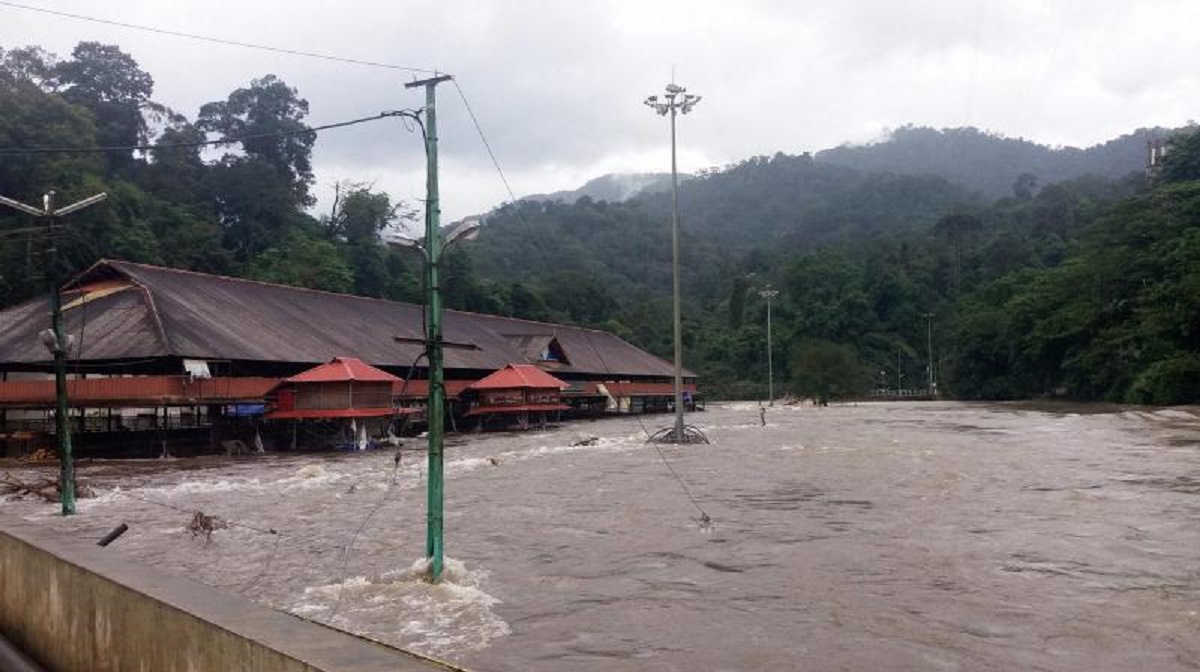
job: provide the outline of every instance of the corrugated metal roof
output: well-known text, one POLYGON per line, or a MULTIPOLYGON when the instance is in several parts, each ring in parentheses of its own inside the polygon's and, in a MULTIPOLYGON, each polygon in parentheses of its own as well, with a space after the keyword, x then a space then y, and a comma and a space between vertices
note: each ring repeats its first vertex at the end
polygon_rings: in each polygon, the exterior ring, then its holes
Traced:
POLYGON ((307 383, 352 381, 375 382, 403 382, 401 379, 377 368, 368 365, 356 358, 350 357, 337 357, 331 362, 318 366, 285 380, 290 383, 307 383))
MULTIPOLYGON (((148 292, 126 280, 127 291, 114 292, 103 290, 93 291, 88 287, 63 291, 63 322, 66 333, 77 335, 78 345, 72 357, 88 360, 103 359, 137 359, 163 356, 167 354, 165 343, 155 319, 148 292)), ((45 297, 0 312, 0 362, 36 363, 50 361, 50 355, 36 334, 50 327, 49 304, 45 297)))
POLYGON ((569 385, 549 374, 542 371, 534 366, 526 364, 509 364, 503 368, 470 385, 468 389, 480 390, 487 389, 516 389, 523 388, 546 389, 565 389, 569 385))
MULTIPOLYGON (((122 360, 163 357, 220 360, 321 364, 339 356, 354 356, 373 366, 408 367, 423 349, 422 306, 105 259, 67 285, 64 304, 93 287, 94 298, 64 312, 67 333, 82 334, 81 360, 122 360), (128 281, 130 290, 112 292, 113 281, 128 281)), ((496 370, 512 362, 528 361, 520 346, 552 334, 569 363, 552 363, 556 375, 673 376, 673 366, 609 333, 592 329, 446 310, 444 329, 445 364, 448 369, 496 370)), ((5 363, 44 364, 50 359, 36 334, 49 325, 45 298, 0 311, 0 367, 5 363)))

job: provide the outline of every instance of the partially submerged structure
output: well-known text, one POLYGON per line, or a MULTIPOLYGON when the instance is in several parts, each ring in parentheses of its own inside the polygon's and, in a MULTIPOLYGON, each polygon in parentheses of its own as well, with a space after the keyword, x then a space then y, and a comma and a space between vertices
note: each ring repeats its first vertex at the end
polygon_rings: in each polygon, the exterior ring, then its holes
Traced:
POLYGON ((509 364, 502 369, 468 386, 468 392, 473 393, 466 415, 478 417, 479 429, 491 417, 513 418, 521 429, 529 429, 531 417, 540 419, 540 424, 544 426, 550 413, 558 414, 572 408, 562 403, 561 392, 570 386, 562 381, 530 364, 509 364))
MULTIPOLYGON (((86 433, 81 450, 114 438, 130 444, 131 432, 149 433, 157 454, 160 435, 193 433, 214 439, 236 429, 235 417, 260 410, 270 392, 287 379, 338 357, 351 357, 408 382, 392 382, 392 406, 422 411, 427 391, 422 306, 105 259, 63 286, 64 330, 77 338, 68 366, 73 430, 86 433)), ((551 374, 567 386, 559 395, 567 416, 618 410, 666 410, 671 403, 673 366, 608 332, 571 326, 447 310, 443 334, 447 393, 453 422, 470 412, 468 400, 459 396, 473 384, 510 364, 528 365, 551 374)), ((49 323, 45 298, 0 310, 0 435, 49 430, 54 398, 51 357, 37 336, 49 323)), ((696 376, 685 371, 685 390, 695 399, 696 376)))
POLYGON ((370 436, 382 436, 388 432, 391 422, 397 415, 415 411, 395 408, 394 387, 401 379, 352 357, 337 357, 331 361, 285 379, 266 395, 265 419, 269 421, 289 421, 291 432, 291 448, 297 448, 300 424, 307 421, 332 425, 323 434, 325 438, 334 439, 335 445, 350 445, 360 450, 367 448, 370 436))
POLYGON ((269 420, 288 420, 392 417, 396 411, 393 402, 393 388, 401 379, 351 357, 336 357, 331 361, 285 379, 268 393, 265 418, 269 420))

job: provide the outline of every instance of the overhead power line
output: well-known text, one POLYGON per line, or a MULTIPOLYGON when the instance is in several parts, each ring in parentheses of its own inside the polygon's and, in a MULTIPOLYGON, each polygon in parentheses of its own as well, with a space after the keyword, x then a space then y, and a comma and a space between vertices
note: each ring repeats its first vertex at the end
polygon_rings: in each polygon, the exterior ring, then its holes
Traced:
POLYGON ((304 135, 326 130, 354 125, 391 117, 412 117, 416 113, 407 110, 383 112, 372 116, 289 131, 249 135, 223 139, 172 143, 123 146, 77 147, 0 148, 0 155, 44 154, 91 153, 150 151, 218 145, 235 144, 248 141, 304 135))
POLYGON ((438 74, 436 70, 379 62, 263 45, 241 41, 200 35, 106 19, 0 0, 0 6, 42 13, 95 23, 195 40, 285 54, 371 67, 406 71, 416 73, 438 74))
POLYGON ((520 216, 519 209, 516 204, 517 199, 496 157, 484 132, 470 104, 467 99, 463 90, 457 79, 452 80, 452 81, 486 150, 508 193, 510 201, 518 212, 518 216, 520 216))

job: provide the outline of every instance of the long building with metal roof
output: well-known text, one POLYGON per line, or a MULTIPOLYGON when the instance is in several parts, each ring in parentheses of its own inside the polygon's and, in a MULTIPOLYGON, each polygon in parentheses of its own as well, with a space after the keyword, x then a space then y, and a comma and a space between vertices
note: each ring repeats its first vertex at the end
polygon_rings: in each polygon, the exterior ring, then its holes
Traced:
MULTIPOLYGON (((73 407, 161 406, 251 402, 274 382, 338 357, 353 357, 409 380, 396 396, 415 400, 424 394, 426 373, 419 358, 424 348, 423 306, 114 260, 101 260, 61 288, 65 332, 76 337, 69 361, 73 407)), ((579 408, 613 407, 663 410, 670 403, 674 366, 608 332, 589 328, 446 310, 443 334, 448 395, 455 395, 483 377, 510 364, 532 364, 571 385, 563 395, 579 408)), ((0 408, 50 408, 53 390, 49 380, 26 380, 27 374, 50 373, 53 361, 39 334, 49 327, 48 303, 44 297, 0 311, 0 408)), ((697 391, 695 374, 684 371, 685 390, 692 399, 697 391)))

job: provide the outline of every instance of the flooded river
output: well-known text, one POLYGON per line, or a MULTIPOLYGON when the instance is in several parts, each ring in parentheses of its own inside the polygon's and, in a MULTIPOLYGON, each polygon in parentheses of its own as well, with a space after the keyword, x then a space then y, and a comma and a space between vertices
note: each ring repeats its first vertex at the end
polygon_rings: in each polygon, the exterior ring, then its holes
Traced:
MULTIPOLYGON (((431 587, 417 579, 424 547, 424 454, 408 452, 396 471, 390 453, 168 461, 170 470, 93 462, 80 470, 99 496, 80 501, 80 516, 62 520, 53 505, 4 501, 2 511, 89 540, 126 521, 131 530, 107 550, 274 607, 483 670, 587 671, 656 670, 1200 670, 1200 409, 1119 411, 930 402, 772 408, 763 427, 755 404, 718 405, 689 419, 707 432, 713 445, 663 448, 666 466, 634 417, 570 424, 545 432, 452 438, 448 449, 446 519, 449 582, 431 587), (184 530, 196 509, 236 524, 213 532, 210 541, 184 530), (713 521, 709 529, 697 523, 703 510, 713 521), (571 445, 595 435, 593 445, 571 445)), ((651 416, 642 419, 652 431, 670 420, 651 416)))

